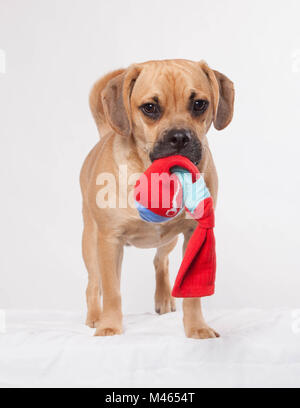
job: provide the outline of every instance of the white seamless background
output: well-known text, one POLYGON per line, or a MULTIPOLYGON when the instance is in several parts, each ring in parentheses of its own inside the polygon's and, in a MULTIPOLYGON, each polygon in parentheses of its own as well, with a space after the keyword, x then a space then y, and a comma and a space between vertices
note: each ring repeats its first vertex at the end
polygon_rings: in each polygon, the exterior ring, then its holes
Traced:
MULTIPOLYGON (((81 239, 82 225, 79 174, 83 160, 99 138, 88 107, 88 93, 94 81, 108 71, 144 60, 170 58, 205 59, 211 67, 228 75, 235 83, 236 99, 234 120, 228 128, 220 132, 212 128, 209 133, 209 139, 218 170, 220 184, 216 220, 216 232, 218 262, 216 295, 204 301, 207 308, 273 307, 299 307, 299 219, 300 197, 299 187, 300 107, 300 2, 271 0, 166 0, 162 1, 116 0, 0 0, 0 48, 5 54, 6 73, 0 73, 0 125, 1 205, 0 308, 82 310, 85 306, 85 289, 87 277, 81 254, 81 239)), ((123 312, 152 312, 154 308, 154 271, 152 263, 154 250, 126 248, 122 273, 123 312)), ((172 281, 180 264, 181 250, 179 244, 169 260, 172 281)))

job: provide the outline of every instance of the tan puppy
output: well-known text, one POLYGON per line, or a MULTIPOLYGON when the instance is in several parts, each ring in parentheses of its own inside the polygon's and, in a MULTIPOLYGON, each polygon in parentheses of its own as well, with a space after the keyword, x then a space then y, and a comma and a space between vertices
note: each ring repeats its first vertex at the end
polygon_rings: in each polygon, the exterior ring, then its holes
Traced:
MULTIPOLYGON (((168 267, 168 255, 176 244, 178 234, 183 233, 185 238, 184 249, 197 223, 183 213, 167 223, 154 225, 141 220, 136 209, 126 203, 126 195, 132 193, 134 182, 133 178, 125 190, 119 174, 119 166, 127 166, 128 178, 134 174, 144 172, 154 159, 175 154, 185 155, 197 164, 204 177, 215 203, 217 196, 217 174, 206 136, 212 122, 218 131, 224 128, 230 123, 233 114, 234 94, 233 83, 224 75, 211 69, 203 62, 194 62, 186 60, 164 60, 132 65, 128 68, 112 72, 101 79, 94 85, 90 97, 90 106, 98 128, 102 138, 89 154, 84 163, 80 178, 83 197, 83 215, 84 221, 83 244, 83 256, 88 271, 87 304, 88 308, 87 323, 90 327, 96 327, 96 335, 104 336, 122 334, 122 318, 120 284, 121 265, 124 245, 132 245, 142 248, 157 248, 154 264, 156 273, 155 310, 160 314, 175 310, 175 302, 171 296, 168 267), (103 193, 100 179, 103 172, 111 174, 115 177, 116 187, 105 187, 112 198, 107 208, 100 208, 99 197, 103 193), (101 294, 104 298, 101 307, 101 294)), ((207 325, 202 314, 200 299, 196 298, 183 299, 184 327, 187 337, 198 338, 207 338, 219 336, 216 332, 207 325)))

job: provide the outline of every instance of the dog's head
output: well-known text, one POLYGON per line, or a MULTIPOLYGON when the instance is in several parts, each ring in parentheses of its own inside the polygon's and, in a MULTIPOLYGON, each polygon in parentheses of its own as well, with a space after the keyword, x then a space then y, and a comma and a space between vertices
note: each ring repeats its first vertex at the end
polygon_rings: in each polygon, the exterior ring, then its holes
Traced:
POLYGON ((201 159, 202 151, 202 142, 211 124, 214 123, 215 128, 219 130, 224 128, 230 123, 233 114, 234 94, 233 83, 224 75, 209 68, 205 62, 195 62, 184 60, 166 60, 164 61, 152 61, 141 64, 132 65, 126 70, 116 71, 116 75, 111 74, 101 90, 101 95, 99 99, 99 109, 114 130, 126 137, 132 136, 139 147, 146 151, 152 161, 158 158, 179 154, 187 157, 197 165, 201 159))

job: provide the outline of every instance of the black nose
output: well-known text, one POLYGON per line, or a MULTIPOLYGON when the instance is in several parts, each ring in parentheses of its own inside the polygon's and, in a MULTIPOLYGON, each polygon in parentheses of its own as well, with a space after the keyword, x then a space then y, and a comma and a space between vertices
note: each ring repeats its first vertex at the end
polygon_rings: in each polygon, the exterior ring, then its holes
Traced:
POLYGON ((167 132, 165 139, 165 142, 170 145, 178 151, 187 146, 191 140, 191 135, 189 130, 183 129, 173 129, 167 132))

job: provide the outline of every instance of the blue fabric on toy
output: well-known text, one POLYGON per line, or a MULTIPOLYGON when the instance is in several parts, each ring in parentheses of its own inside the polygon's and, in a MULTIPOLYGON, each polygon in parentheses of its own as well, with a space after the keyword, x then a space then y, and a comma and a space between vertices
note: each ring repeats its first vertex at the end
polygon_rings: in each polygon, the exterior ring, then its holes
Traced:
POLYGON ((156 214, 149 209, 145 207, 136 201, 135 200, 135 205, 138 211, 140 216, 144 221, 156 223, 162 223, 168 221, 170 221, 170 218, 162 216, 158 214, 156 214))
POLYGON ((203 177, 201 175, 196 182, 193 183, 191 173, 185 169, 178 167, 171 169, 177 176, 182 186, 183 194, 183 205, 193 214, 194 210, 196 209, 200 202, 209 197, 210 197, 210 193, 206 185, 203 177))

